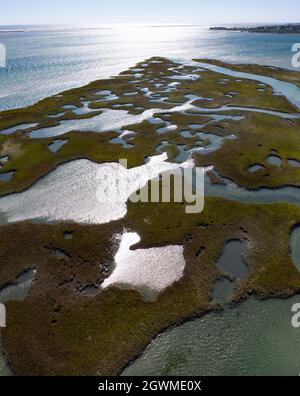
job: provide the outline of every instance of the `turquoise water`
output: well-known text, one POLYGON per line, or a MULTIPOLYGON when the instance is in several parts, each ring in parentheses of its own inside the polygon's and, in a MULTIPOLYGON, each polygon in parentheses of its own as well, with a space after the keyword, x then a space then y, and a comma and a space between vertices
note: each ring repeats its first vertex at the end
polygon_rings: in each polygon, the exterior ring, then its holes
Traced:
POLYGON ((293 305, 300 302, 300 296, 287 300, 270 300, 262 302, 252 299, 234 309, 227 308, 223 314, 212 314, 170 330, 160 336, 150 345, 142 356, 123 372, 123 376, 158 375, 172 375, 176 376, 187 375, 199 375, 203 376, 220 375, 285 376, 283 375, 299 376, 300 370, 300 329, 293 328, 291 323, 293 305))
MULTIPOLYGON (((24 106, 35 102, 39 99, 72 87, 80 86, 90 81, 100 78, 108 77, 121 71, 148 57, 155 56, 166 56, 178 60, 190 60, 194 58, 216 58, 231 62, 243 62, 257 63, 292 68, 291 61, 292 54, 291 49, 292 45, 299 41, 299 35, 253 34, 246 33, 209 31, 208 27, 198 26, 122 27, 114 27, 94 29, 36 27, 27 25, 25 32, 13 32, 1 33, 0 41, 7 47, 7 70, 0 69, 0 109, 4 109, 24 106)), ((0 30, 23 27, 6 27, 0 26, 0 30)))

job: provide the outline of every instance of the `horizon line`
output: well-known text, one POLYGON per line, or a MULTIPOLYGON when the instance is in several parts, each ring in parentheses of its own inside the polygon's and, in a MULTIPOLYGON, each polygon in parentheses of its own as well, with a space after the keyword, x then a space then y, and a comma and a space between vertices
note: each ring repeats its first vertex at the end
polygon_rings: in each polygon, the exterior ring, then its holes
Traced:
POLYGON ((232 25, 237 25, 246 24, 244 25, 254 24, 277 25, 300 24, 300 22, 286 22, 280 21, 282 22, 229 22, 203 23, 189 23, 179 22, 175 23, 169 22, 154 23, 150 22, 141 23, 135 22, 117 22, 105 23, 97 24, 83 25, 76 23, 61 23, 57 24, 53 23, 8 23, 10 24, 0 22, 0 26, 53 26, 64 27, 68 26, 70 27, 93 28, 97 28, 103 26, 124 26, 133 25, 138 27, 141 26, 155 27, 176 26, 208 26, 215 25, 213 26, 232 25))

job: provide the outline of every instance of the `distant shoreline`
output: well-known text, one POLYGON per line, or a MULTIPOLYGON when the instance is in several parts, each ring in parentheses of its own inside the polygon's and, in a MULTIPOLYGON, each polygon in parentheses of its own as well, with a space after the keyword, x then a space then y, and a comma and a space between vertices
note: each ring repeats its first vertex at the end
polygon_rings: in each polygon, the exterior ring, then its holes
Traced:
POLYGON ((226 27, 220 26, 222 27, 211 27, 210 30, 217 31, 234 31, 239 32, 260 33, 265 33, 286 34, 300 34, 300 23, 298 24, 274 25, 270 26, 245 27, 231 27, 233 28, 226 27))
POLYGON ((27 31, 24 29, 8 29, 6 30, 0 30, 0 34, 3 33, 21 33, 27 31))

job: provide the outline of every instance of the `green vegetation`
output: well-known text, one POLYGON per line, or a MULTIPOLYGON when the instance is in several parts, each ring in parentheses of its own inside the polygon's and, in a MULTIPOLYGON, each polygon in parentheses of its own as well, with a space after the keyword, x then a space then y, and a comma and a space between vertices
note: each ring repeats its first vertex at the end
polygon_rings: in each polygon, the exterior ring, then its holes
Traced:
POLYGON ((201 96, 205 98, 209 97, 213 99, 212 101, 200 100, 194 103, 202 107, 217 108, 223 105, 251 107, 273 110, 291 113, 297 112, 297 108, 288 102, 284 96, 274 95, 272 87, 265 84, 264 89, 259 82, 245 79, 238 79, 224 74, 217 73, 207 70, 202 73, 203 78, 188 84, 183 84, 182 89, 190 90, 194 94, 201 96))
POLYGON ((217 60, 205 59, 197 59, 198 61, 216 65, 219 66, 229 68, 232 70, 236 71, 249 73, 271 77, 280 80, 290 82, 300 87, 300 73, 297 71, 267 66, 255 64, 243 64, 239 65, 235 64, 227 63, 217 60))
MULTIPOLYGON (((238 139, 232 140, 226 140, 223 145, 219 150, 206 155, 193 154, 197 164, 202 166, 213 164, 216 170, 221 174, 231 179, 241 186, 250 188, 271 187, 276 187, 287 184, 300 186, 300 169, 289 164, 288 160, 293 159, 300 160, 298 148, 300 143, 299 126, 299 121, 292 121, 278 118, 270 115, 255 113, 245 113, 245 119, 239 122, 229 120, 224 123, 220 123, 219 126, 223 125, 224 129, 236 135, 238 139), (267 157, 274 154, 282 159, 282 166, 271 165, 267 161, 267 157), (261 164, 265 168, 253 173, 249 173, 249 168, 255 164, 261 164)), ((218 128, 215 128, 214 133, 221 135, 225 133, 218 128)), ((213 131, 212 126, 207 129, 213 131)))
MULTIPOLYGON (((300 275, 290 259, 290 230, 300 222, 300 208, 285 203, 270 205, 243 204, 216 198, 206 198, 204 212, 195 215, 186 214, 184 205, 176 203, 128 204, 128 213, 124 219, 100 226, 63 223, 45 224, 27 222, 0 226, 0 286, 14 281, 18 275, 29 268, 36 268, 37 275, 26 301, 7 303, 9 326, 2 331, 3 350, 14 372, 21 375, 117 375, 131 359, 139 354, 154 337, 168 327, 220 307, 213 302, 214 283, 219 277, 229 275, 221 273, 216 265, 226 242, 231 239, 241 239, 249 241, 244 257, 250 269, 249 277, 238 283, 233 302, 253 294, 260 298, 288 296, 300 292, 300 275), (141 237, 141 243, 134 248, 146 248, 177 244, 183 245, 186 267, 183 278, 163 292, 154 302, 145 302, 139 292, 112 287, 92 296, 85 293, 87 288, 99 286, 113 266, 113 258, 119 245, 114 236, 126 230, 137 232, 141 237), (66 253, 66 258, 57 258, 54 253, 56 249, 66 253), (65 238, 65 232, 72 232, 73 238, 65 238), (274 250, 274 232, 276 232, 276 250, 274 250)), ((213 165, 221 175, 229 177, 241 185, 253 188, 286 184, 299 185, 300 169, 289 165, 288 159, 300 159, 297 149, 299 145, 299 122, 269 115, 242 111, 229 111, 221 114, 245 116, 220 120, 195 110, 182 113, 168 111, 178 103, 187 102, 185 95, 192 94, 212 100, 199 100, 196 104, 209 108, 225 105, 252 106, 287 112, 295 112, 294 108, 285 98, 273 95, 272 89, 266 85, 262 92, 259 83, 248 80, 239 81, 210 71, 196 71, 194 67, 181 67, 161 57, 144 61, 113 79, 98 81, 44 100, 26 109, 11 110, 1 113, 0 130, 19 124, 38 123, 38 127, 56 125, 60 120, 91 117, 106 108, 127 110, 132 114, 140 114, 144 109, 157 108, 166 111, 155 115, 170 125, 176 125, 178 129, 160 134, 156 131, 163 125, 144 122, 124 128, 137 133, 123 138, 134 147, 127 149, 110 141, 119 135, 114 131, 102 133, 71 131, 59 138, 69 140, 55 155, 47 147, 54 139, 30 139, 28 135, 31 129, 9 135, 0 135, 0 156, 10 156, 1 169, 1 174, 15 169, 15 176, 9 183, 0 182, 0 194, 12 193, 28 187, 60 164, 78 158, 86 158, 101 163, 127 158, 131 168, 143 164, 146 157, 157 153, 157 147, 163 142, 171 160, 176 161, 179 145, 206 147, 210 144, 209 138, 196 136, 198 132, 211 133, 224 138, 234 133, 236 140, 225 140, 218 150, 205 155, 192 154, 198 165, 213 165), (195 81, 181 81, 175 90, 169 90, 175 70, 186 73, 198 74, 202 77, 195 81), (62 107, 66 105, 82 106, 83 99, 90 102, 90 107, 94 112, 80 116, 62 107), (123 94, 136 91, 145 88, 168 99, 167 102, 153 102, 153 96, 140 93, 128 96, 123 94), (109 90, 119 98, 108 102, 97 95, 100 90, 109 90), (282 167, 270 165, 266 157, 275 153, 283 159, 282 167), (248 168, 255 164, 262 164, 264 169, 251 174, 248 168), (135 69, 144 68, 143 77, 138 80, 135 69), (47 116, 63 113, 57 120, 47 116), (180 133, 189 130, 190 136, 180 133), (192 128, 189 124, 200 124, 192 128)), ((214 173, 209 173, 212 183, 222 183, 221 179, 214 173)), ((289 79, 294 76, 285 71, 279 71, 289 79)), ((265 68, 266 74, 278 71, 265 68)))
POLYGON ((82 226, 74 224, 43 225, 26 223, 0 227, 2 256, 0 272, 1 284, 12 280, 29 266, 37 269, 37 279, 32 287, 30 295, 24 302, 12 302, 7 305, 10 326, 5 329, 2 336, 7 358, 16 374, 69 375, 73 374, 90 375, 115 375, 147 345, 152 338, 164 328, 217 307, 212 304, 213 282, 220 274, 215 264, 222 252, 225 241, 234 238, 246 238, 250 243, 251 249, 247 250, 245 258, 251 270, 249 278, 239 285, 236 297, 253 293, 261 297, 289 295, 300 290, 300 275, 292 264, 289 252, 289 234, 293 225, 300 221, 300 209, 287 204, 271 205, 244 205, 218 199, 207 199, 204 213, 195 215, 186 215, 182 204, 129 204, 128 216, 122 221, 102 226, 82 226), (139 247, 160 246, 166 244, 183 244, 186 263, 186 270, 183 279, 168 289, 153 303, 145 302, 137 292, 111 288, 93 297, 81 294, 85 287, 101 282, 106 275, 106 268, 112 264, 112 256, 117 248, 112 235, 121 231, 125 226, 141 234, 142 242, 139 247), (51 254, 52 248, 58 248, 68 253, 69 259, 60 260, 51 254), (75 232, 72 240, 65 240, 63 235, 66 230, 75 232), (274 255, 274 228, 277 236, 276 255, 274 255))
POLYGON ((210 109, 223 105, 259 107, 286 112, 294 112, 295 108, 283 97, 273 95, 272 87, 265 86, 263 90, 258 82, 243 79, 239 80, 220 74, 209 71, 198 71, 193 67, 181 67, 172 62, 162 58, 153 58, 144 62, 112 79, 97 81, 43 100, 36 104, 27 108, 2 112, 0 120, 1 130, 17 125, 37 123, 37 127, 7 135, 0 135, 0 156, 8 155, 9 159, 1 169, 1 173, 16 171, 10 182, 0 181, 0 195, 23 190, 60 164, 78 158, 86 158, 98 162, 116 161, 120 158, 128 158, 129 166, 142 165, 145 157, 156 154, 156 147, 164 141, 168 142, 167 150, 170 156, 170 160, 175 159, 178 152, 177 144, 185 144, 189 150, 196 145, 205 147, 209 143, 207 139, 187 138, 182 137, 179 132, 188 128, 190 123, 209 124, 202 130, 224 136, 234 133, 240 137, 237 141, 226 141, 221 153, 217 152, 207 156, 196 156, 198 164, 214 164, 219 172, 248 187, 275 186, 286 183, 299 184, 299 169, 291 168, 285 159, 289 158, 298 159, 298 154, 295 149, 298 144, 298 123, 262 114, 248 114, 245 121, 236 122, 222 121, 210 122, 210 115, 173 113, 168 114, 168 110, 177 104, 187 101, 185 95, 191 94, 206 98, 193 103, 210 109), (125 137, 134 147, 130 149, 124 149, 121 145, 111 144, 110 140, 118 136, 117 132, 98 133, 84 133, 72 131, 60 137, 69 141, 56 155, 49 151, 48 146, 54 139, 29 139, 28 134, 31 130, 57 125, 62 120, 89 118, 101 113, 104 108, 115 108, 138 114, 145 109, 157 108, 167 110, 165 115, 158 114, 164 120, 178 126, 176 133, 170 132, 160 135, 155 132, 159 125, 153 125, 147 122, 124 128, 138 132, 135 136, 125 137), (264 163, 269 150, 277 150, 284 160, 283 169, 267 166, 265 170, 256 174, 249 174, 248 168, 255 163, 264 163), (198 74, 202 77, 195 81, 181 81, 178 87, 170 91, 170 78, 177 72, 198 74), (79 115, 63 107, 67 105, 82 107, 84 101, 88 101, 90 110, 95 108, 95 112, 79 115), (154 94, 167 98, 167 102, 157 102, 140 90, 145 88, 154 94), (113 100, 107 100, 98 93, 101 91, 109 91, 117 97, 113 100), (136 70, 143 68, 142 78, 135 80, 136 70), (48 117, 56 114, 64 114, 56 118, 48 117), (126 93, 137 93, 128 97, 126 93))

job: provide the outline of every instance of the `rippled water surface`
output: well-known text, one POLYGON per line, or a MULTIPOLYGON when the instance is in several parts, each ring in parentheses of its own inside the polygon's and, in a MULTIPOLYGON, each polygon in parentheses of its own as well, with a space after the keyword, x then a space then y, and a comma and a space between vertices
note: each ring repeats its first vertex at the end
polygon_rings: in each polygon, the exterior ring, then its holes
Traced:
POLYGON ((108 77, 124 70, 143 59, 153 56, 164 56, 179 60, 189 60, 193 58, 214 58, 241 63, 245 62, 266 64, 291 68, 291 50, 292 44, 299 41, 298 35, 250 34, 246 33, 209 31, 207 27, 196 26, 124 27, 112 27, 95 29, 31 27, 26 26, 27 31, 19 33, 9 32, 1 34, 0 41, 7 47, 8 66, 7 70, 0 70, 0 109, 4 109, 24 106, 35 102, 39 99, 72 87, 79 86, 96 79, 108 77))
POLYGON ((119 236, 120 244, 118 251, 115 256, 115 267, 111 275, 103 282, 102 287, 106 288, 112 285, 118 285, 139 290, 144 296, 146 300, 151 301, 155 299, 159 294, 173 283, 182 279, 185 263, 183 252, 183 246, 166 246, 158 248, 144 249, 140 249, 134 250, 134 245, 138 244, 141 240, 140 236, 136 233, 125 233, 121 236, 119 236))
POLYGON ((291 322, 293 305, 300 302, 300 296, 287 300, 271 300, 262 302, 252 299, 237 308, 231 309, 227 308, 223 314, 212 314, 168 331, 156 339, 139 359, 124 371, 123 375, 133 376, 144 375, 202 375, 264 375, 279 376, 286 375, 299 376, 300 366, 300 330, 293 328, 291 322))
POLYGON ((118 163, 99 164, 83 159, 70 162, 62 165, 37 182, 30 188, 20 193, 14 194, 0 198, 0 225, 9 222, 18 222, 26 220, 52 221, 73 221, 86 224, 103 224, 123 218, 127 212, 127 202, 130 195, 146 185, 148 181, 156 178, 160 173, 175 170, 181 167, 190 168, 195 164, 190 160, 182 164, 176 164, 168 162, 166 153, 159 156, 151 157, 148 163, 139 167, 128 169, 118 163), (118 183, 119 177, 122 183, 118 183))

